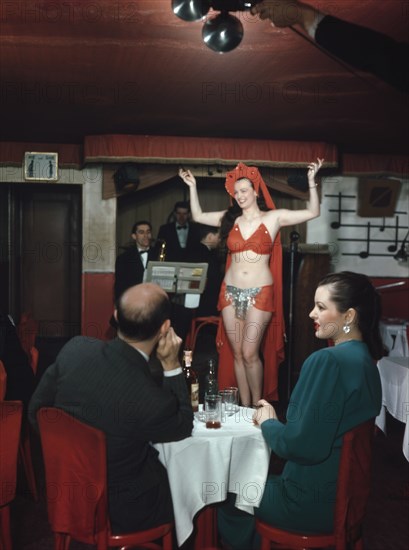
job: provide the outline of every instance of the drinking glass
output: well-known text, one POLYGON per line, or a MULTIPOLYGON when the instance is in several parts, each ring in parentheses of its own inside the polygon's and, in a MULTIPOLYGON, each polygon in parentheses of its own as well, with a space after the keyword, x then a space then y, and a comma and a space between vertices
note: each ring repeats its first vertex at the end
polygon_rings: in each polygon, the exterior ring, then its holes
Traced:
POLYGON ((217 395, 206 395, 205 398, 205 416, 206 428, 211 428, 216 429, 221 427, 221 419, 222 415, 221 408, 221 397, 217 395))
POLYGON ((231 390, 234 394, 235 411, 236 413, 239 409, 239 391, 237 387, 235 387, 231 386, 231 387, 224 388, 227 390, 231 390))
POLYGON ((226 389, 218 391, 221 398, 223 411, 227 416, 233 415, 236 411, 236 399, 235 392, 231 389, 226 389))

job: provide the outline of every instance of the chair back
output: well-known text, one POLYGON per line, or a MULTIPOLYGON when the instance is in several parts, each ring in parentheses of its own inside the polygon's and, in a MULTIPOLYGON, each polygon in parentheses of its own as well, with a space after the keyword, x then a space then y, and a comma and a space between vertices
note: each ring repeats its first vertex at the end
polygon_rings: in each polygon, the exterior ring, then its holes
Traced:
POLYGON ((22 402, 18 401, 0 401, 0 508, 13 500, 15 496, 16 488, 17 466, 17 460, 23 408, 22 402))
POLYGON ((20 317, 20 321, 17 327, 17 331, 20 342, 23 349, 28 356, 30 355, 30 350, 35 344, 36 337, 38 333, 39 329, 39 322, 33 318, 30 312, 23 312, 20 317))
POLYGON ((0 401, 3 401, 5 397, 7 386, 7 374, 3 363, 0 359, 0 401))
POLYGON ((39 358, 39 353, 38 349, 34 346, 33 345, 30 349, 30 364, 34 375, 36 375, 37 374, 39 358))
POLYGON ((109 547, 136 547, 157 550, 172 550, 172 534, 173 524, 167 523, 146 530, 123 534, 111 534, 107 500, 106 442, 104 433, 76 419, 60 409, 49 407, 38 410, 37 415, 44 460, 47 491, 48 516, 55 538, 55 548, 68 550, 70 538, 89 544, 97 545, 97 550, 105 550, 109 547), (153 542, 161 538, 162 546, 153 542))
POLYGON ((371 473, 372 447, 374 431, 374 418, 361 424, 344 434, 338 476, 336 502, 335 509, 334 530, 336 541, 336 548, 345 548, 351 542, 358 540, 362 535, 362 527, 371 485, 371 473))
POLYGON ((268 524, 256 519, 256 528, 262 537, 261 550, 270 550, 270 542, 302 549, 335 547, 335 550, 362 550, 362 527, 371 484, 371 472, 372 442, 374 431, 374 418, 357 426, 344 434, 338 472, 337 488, 334 515, 334 529, 332 533, 304 533, 289 531, 268 524))
POLYGON ((77 420, 60 409, 48 407, 40 409, 37 414, 44 460, 47 491, 47 503, 49 520, 54 533, 66 533, 76 540, 89 544, 97 544, 99 536, 107 538, 107 525, 106 452, 105 435, 100 431, 77 420))

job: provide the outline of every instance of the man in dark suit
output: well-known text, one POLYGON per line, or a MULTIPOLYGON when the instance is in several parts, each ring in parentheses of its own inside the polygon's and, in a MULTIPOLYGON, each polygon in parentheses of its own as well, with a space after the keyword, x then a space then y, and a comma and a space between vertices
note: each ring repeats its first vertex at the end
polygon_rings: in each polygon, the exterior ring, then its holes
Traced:
POLYGON ((251 13, 259 15, 261 19, 270 19, 273 25, 277 27, 286 27, 298 25, 321 47, 341 60, 356 68, 370 73, 402 92, 409 92, 409 73, 408 69, 409 43, 405 42, 398 42, 387 36, 377 31, 339 19, 321 12, 317 8, 296 0, 264 0, 252 6, 251 13))
POLYGON ((152 247, 152 227, 150 222, 142 220, 135 223, 132 228, 131 234, 134 244, 117 257, 115 265, 115 275, 114 292, 115 300, 117 300, 124 290, 132 286, 143 282, 147 263, 158 259, 158 251, 156 247, 152 247))
POLYGON ((220 288, 224 275, 221 269, 221 263, 217 248, 220 243, 220 228, 203 224, 199 224, 199 231, 201 239, 194 258, 198 263, 207 263, 208 265, 206 284, 204 291, 201 296, 199 306, 194 314, 198 317, 203 316, 213 316, 218 315, 217 305, 220 288))
POLYGON ((166 243, 166 261, 177 262, 187 262, 191 261, 192 255, 195 251, 200 241, 198 226, 190 221, 191 217, 190 206, 187 201, 180 201, 175 204, 173 213, 176 221, 162 225, 159 230, 158 237, 159 241, 164 240, 166 243))
POLYGON ((170 325, 170 304, 166 293, 157 285, 149 283, 132 286, 122 294, 114 314, 118 324, 118 337, 110 341, 102 341, 88 337, 78 336, 69 341, 60 352, 55 361, 45 372, 29 404, 29 419, 36 427, 36 413, 41 407, 53 406, 64 410, 80 420, 103 431, 106 435, 109 509, 113 533, 123 533, 150 528, 173 520, 172 502, 166 470, 159 460, 157 452, 150 442, 178 441, 191 435, 193 424, 193 414, 185 380, 178 359, 181 340, 170 325), (154 380, 148 365, 149 355, 155 350, 163 369, 163 381, 161 386, 154 380))

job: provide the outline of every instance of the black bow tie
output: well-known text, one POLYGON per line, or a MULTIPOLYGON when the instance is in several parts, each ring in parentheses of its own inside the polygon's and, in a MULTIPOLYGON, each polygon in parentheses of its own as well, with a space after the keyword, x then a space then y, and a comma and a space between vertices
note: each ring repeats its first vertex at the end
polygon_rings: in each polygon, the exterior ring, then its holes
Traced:
POLYGON ((177 226, 177 230, 187 230, 187 226, 177 226))
POLYGON ((140 250, 139 253, 140 255, 144 254, 148 254, 149 251, 147 250, 140 250))

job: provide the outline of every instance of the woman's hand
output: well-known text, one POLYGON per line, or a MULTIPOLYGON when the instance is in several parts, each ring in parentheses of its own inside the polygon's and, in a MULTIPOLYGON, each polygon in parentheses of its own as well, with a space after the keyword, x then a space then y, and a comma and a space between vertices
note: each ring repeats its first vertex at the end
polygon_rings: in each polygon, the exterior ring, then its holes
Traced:
POLYGON ((269 403, 265 400, 262 399, 258 401, 257 406, 258 407, 255 411, 253 415, 253 423, 256 425, 261 425, 265 421, 269 419, 278 419, 274 407, 269 403))
POLYGON ((309 182, 315 184, 314 178, 317 173, 322 166, 325 159, 321 159, 317 158, 317 162, 315 163, 313 162, 308 165, 308 170, 307 174, 309 182))
POLYGON ((179 175, 186 184, 190 187, 192 187, 196 185, 196 180, 190 170, 186 170, 182 168, 180 168, 178 173, 179 175))

